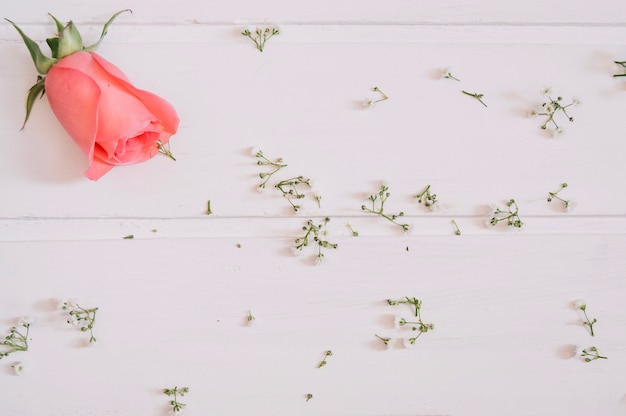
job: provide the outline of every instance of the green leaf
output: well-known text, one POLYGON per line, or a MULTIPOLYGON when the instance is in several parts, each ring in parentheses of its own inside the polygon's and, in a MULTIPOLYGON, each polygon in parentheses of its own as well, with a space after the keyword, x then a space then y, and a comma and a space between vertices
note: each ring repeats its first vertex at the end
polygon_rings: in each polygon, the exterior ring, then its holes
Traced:
POLYGON ((50 69, 57 61, 56 59, 50 58, 44 55, 41 51, 37 43, 25 35, 23 31, 13 22, 10 20, 5 18, 18 32, 22 38, 30 53, 34 63, 37 70, 40 74, 46 74, 50 69))
POLYGON ((85 51, 92 52, 96 51, 100 45, 107 33, 109 27, 117 17, 119 15, 124 12, 128 11, 132 14, 132 9, 124 9, 114 14, 105 24, 102 31, 100 39, 94 44, 90 46, 84 48, 85 51))
POLYGON ((46 39, 46 42, 51 50, 52 58, 58 58, 58 52, 59 38, 57 37, 53 37, 55 38, 50 38, 46 39))
POLYGON ((59 59, 63 58, 83 49, 83 43, 82 38, 76 27, 71 20, 63 29, 59 34, 59 41, 57 53, 59 59))
POLYGON ((38 96, 40 98, 44 96, 45 90, 45 78, 38 75, 38 79, 37 83, 32 86, 29 90, 27 98, 26 107, 26 114, 24 122, 21 128, 22 129, 24 128, 28 120, 34 103, 38 96))

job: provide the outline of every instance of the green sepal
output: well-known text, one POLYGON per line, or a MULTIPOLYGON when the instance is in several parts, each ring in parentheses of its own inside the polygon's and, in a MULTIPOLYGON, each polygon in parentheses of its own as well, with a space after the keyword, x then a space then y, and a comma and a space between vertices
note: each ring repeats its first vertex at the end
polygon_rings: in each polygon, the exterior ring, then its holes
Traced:
POLYGON ((54 21, 56 25, 57 29, 57 33, 60 33, 64 28, 63 24, 54 16, 52 14, 48 13, 48 14, 54 21))
POLYGON ((84 47, 84 50, 88 52, 93 52, 97 50, 107 33, 109 27, 118 16, 119 15, 124 12, 128 12, 132 13, 132 9, 125 9, 116 13, 106 22, 104 26, 99 41, 94 44, 90 46, 86 47, 84 47))
POLYGON ((46 42, 51 50, 52 58, 58 58, 58 52, 59 38, 57 37, 53 37, 55 38, 50 38, 46 39, 46 42))
POLYGON ((26 107, 26 114, 24 122, 21 128, 22 129, 24 128, 28 120, 34 103, 38 96, 42 98, 45 93, 45 78, 41 76, 38 76, 37 81, 29 90, 27 98, 26 107))
POLYGON ((59 34, 59 43, 57 53, 59 59, 70 55, 83 49, 83 43, 82 38, 76 27, 71 20, 63 29, 59 34))
POLYGON ((12 24, 14 28, 18 31, 30 53, 38 73, 42 74, 46 74, 50 69, 57 61, 57 59, 51 58, 44 55, 36 42, 35 42, 24 34, 24 33, 15 23, 10 20, 5 18, 8 22, 12 24))

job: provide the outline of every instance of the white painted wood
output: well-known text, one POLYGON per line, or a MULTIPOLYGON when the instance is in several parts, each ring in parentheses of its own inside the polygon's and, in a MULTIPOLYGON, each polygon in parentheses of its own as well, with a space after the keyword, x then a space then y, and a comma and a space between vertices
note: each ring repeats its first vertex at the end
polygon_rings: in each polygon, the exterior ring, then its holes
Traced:
POLYGON ((0 283, 0 337, 22 316, 34 316, 29 350, 0 360, 1 415, 167 415, 165 387, 190 386, 187 414, 270 415, 605 415, 626 415, 624 280, 626 266, 625 123, 626 88, 613 61, 626 59, 625 5, 615 3, 457 1, 376 3, 323 1, 308 5, 289 2, 109 2, 97 5, 75 0, 54 3, 29 1, 3 3, 0 14, 16 22, 40 42, 54 30, 46 12, 77 22, 85 39, 96 41, 103 23, 114 10, 133 8, 112 26, 99 54, 120 67, 136 85, 172 101, 182 121, 171 143, 177 162, 161 156, 142 164, 116 168, 95 183, 83 178, 86 160, 54 118, 45 98, 36 104, 27 127, 20 132, 26 91, 37 77, 27 52, 11 25, 0 24, 0 283), (250 149, 261 148, 270 158, 283 157, 288 166, 274 177, 284 179, 301 174, 316 181, 297 214, 272 186, 259 194, 259 169, 250 149), (543 101, 540 90, 548 84, 567 101, 580 96, 583 106, 573 109, 574 123, 564 122, 566 133, 554 139, 538 128, 543 121, 526 115, 543 101), (410 331, 393 328, 393 315, 409 317, 411 309, 386 305, 385 299, 415 296, 423 300, 423 319, 436 329, 421 336, 414 351, 401 346, 410 331), (95 346, 85 347, 86 334, 66 324, 53 299, 74 296, 82 306, 99 306, 95 346), (326 239, 339 247, 325 250, 325 262, 316 268, 313 246, 293 257, 294 242, 308 218, 317 222, 329 216, 326 239), (391 188, 386 213, 403 212, 411 233, 360 209, 383 183, 391 188), (486 225, 496 205, 502 208, 509 197, 517 200, 524 229, 486 225), (278 24, 281 30, 261 54, 239 31, 265 24, 278 24), (435 213, 418 204, 414 196, 429 184, 439 198, 435 213), (585 299, 590 317, 599 319, 591 338, 572 302, 585 299), (570 185, 561 194, 575 203, 568 212, 545 198, 564 181, 570 185), (576 349, 594 346, 609 359, 586 363, 576 356, 576 349), (361 103, 377 98, 376 85, 391 98, 367 109, 361 103), (19 359, 28 370, 21 378, 14 375, 10 364, 19 359), (483 93, 487 109, 460 90, 483 93), (334 353, 324 368, 315 368, 328 348, 334 353), (375 334, 395 338, 388 352, 375 334), (448 67, 460 82, 440 78, 441 70, 448 67), (249 310, 257 317, 255 327, 245 325, 249 310), (463 233, 454 236, 453 218, 463 233), (320 207, 312 197, 322 195, 320 207), (354 238, 348 224, 360 233, 354 238))

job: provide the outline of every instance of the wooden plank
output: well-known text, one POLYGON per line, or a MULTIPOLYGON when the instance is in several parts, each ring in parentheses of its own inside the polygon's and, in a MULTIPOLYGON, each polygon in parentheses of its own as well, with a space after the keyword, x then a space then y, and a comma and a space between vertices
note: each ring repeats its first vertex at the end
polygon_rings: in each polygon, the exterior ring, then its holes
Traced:
POLYGON ((523 415, 540 410, 556 416, 587 413, 617 415, 621 411, 622 379, 626 364, 623 303, 624 295, 624 235, 579 236, 504 236, 500 238, 394 237, 364 238, 328 253, 325 265, 311 267, 312 251, 297 259, 286 252, 282 238, 26 243, 0 243, 0 255, 5 289, 0 292, 3 327, 8 328, 20 315, 33 315, 31 350, 0 362, 4 378, 2 395, 5 411, 19 415, 34 414, 44 402, 53 414, 95 414, 157 413, 166 408, 167 398, 158 390, 165 387, 190 386, 189 413, 204 414, 211 412, 234 415, 311 413, 376 415, 395 414, 502 414, 523 415), (423 300, 423 319, 436 327, 421 337, 415 350, 404 349, 401 341, 413 332, 394 328, 393 315, 411 316, 411 308, 387 306, 385 299, 415 296, 423 300), (99 306, 95 347, 83 348, 87 335, 66 324, 52 299, 75 296, 83 306, 99 306), (598 319, 595 337, 591 337, 570 303, 585 298, 590 316, 598 319), (572 348, 595 346, 609 358, 587 364, 572 356, 572 348), (13 358, 27 363, 29 372, 21 378, 7 378, 13 358), (374 334, 395 338, 392 349, 384 352, 374 334), (315 368, 328 348, 334 353, 324 368, 315 368), (245 326, 248 310, 256 316, 256 327, 245 326), (78 387, 69 390, 59 376, 78 387), (315 395, 309 403, 304 399, 307 393, 315 395), (39 400, 27 400, 35 391, 39 400), (488 401, 475 398, 488 393, 488 401))

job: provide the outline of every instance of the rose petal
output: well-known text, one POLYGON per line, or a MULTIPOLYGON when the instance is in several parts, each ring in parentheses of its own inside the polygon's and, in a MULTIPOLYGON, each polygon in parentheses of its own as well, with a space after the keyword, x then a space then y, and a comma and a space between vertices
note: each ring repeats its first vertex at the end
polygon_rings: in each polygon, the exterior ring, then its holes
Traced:
POLYGON ((169 133, 168 138, 177 131, 179 123, 179 118, 174 108, 170 103, 158 96, 147 91, 142 90, 135 88, 119 69, 97 54, 92 53, 93 59, 105 70, 111 75, 119 79, 125 85, 129 92, 133 93, 146 107, 155 117, 161 121, 166 132, 169 133))
POLYGON ((54 65, 45 79, 45 88, 49 103, 57 119, 79 147, 91 160, 97 126, 98 101, 100 96, 100 90, 95 82, 88 76, 77 70, 54 65))

